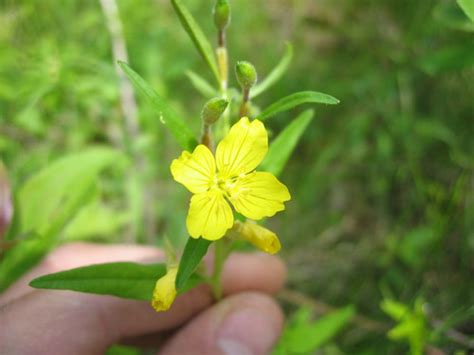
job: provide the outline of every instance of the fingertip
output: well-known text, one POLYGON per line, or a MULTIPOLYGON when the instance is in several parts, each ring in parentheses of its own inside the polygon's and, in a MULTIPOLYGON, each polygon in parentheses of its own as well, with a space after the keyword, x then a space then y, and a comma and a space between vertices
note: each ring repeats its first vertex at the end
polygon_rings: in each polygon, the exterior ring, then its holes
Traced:
POLYGON ((223 269, 223 288, 226 295, 239 292, 245 290, 258 290, 266 293, 273 294, 277 293, 283 286, 286 280, 287 273, 287 269, 282 259, 276 256, 262 253, 247 254, 243 253, 235 253, 230 256, 223 269))
POLYGON ((203 353, 211 355, 216 354, 238 354, 242 355, 253 354, 268 354, 281 333, 284 318, 281 310, 277 303, 269 296, 259 292, 244 292, 227 298, 202 313, 176 334, 165 346, 159 354, 170 354, 203 353))

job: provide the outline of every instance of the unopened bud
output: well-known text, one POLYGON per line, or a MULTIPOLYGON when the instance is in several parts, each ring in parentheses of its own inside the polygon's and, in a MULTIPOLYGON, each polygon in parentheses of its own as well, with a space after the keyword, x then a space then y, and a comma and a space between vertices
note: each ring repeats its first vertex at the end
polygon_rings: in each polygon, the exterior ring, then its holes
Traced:
POLYGON ((223 31, 229 25, 231 16, 230 15, 230 6, 228 0, 216 0, 216 1, 215 5, 213 9, 214 21, 216 26, 219 31, 223 31))
POLYGON ((213 98, 206 103, 202 111, 201 116, 202 119, 205 124, 210 125, 214 123, 219 119, 226 109, 229 103, 227 100, 220 98, 213 98))
POLYGON ((255 67, 250 63, 246 61, 239 61, 236 65, 235 70, 237 79, 243 90, 248 90, 256 83, 257 79, 257 73, 255 67))
POLYGON ((281 249, 281 245, 279 240, 276 234, 270 230, 257 224, 254 222, 248 221, 244 222, 236 221, 232 230, 238 234, 242 238, 248 241, 256 247, 261 250, 267 253, 271 254, 275 254, 281 249))
POLYGON ((151 303, 154 309, 158 312, 166 311, 170 308, 176 298, 177 292, 175 284, 178 269, 177 267, 173 267, 168 270, 166 274, 159 279, 156 283, 153 293, 153 297, 151 303))

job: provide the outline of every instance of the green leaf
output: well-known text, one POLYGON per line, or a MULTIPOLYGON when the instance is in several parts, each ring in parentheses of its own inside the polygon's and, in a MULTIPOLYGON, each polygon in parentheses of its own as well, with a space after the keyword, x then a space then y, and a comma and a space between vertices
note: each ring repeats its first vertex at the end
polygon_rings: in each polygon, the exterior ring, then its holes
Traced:
MULTIPOLYGON (((39 277, 30 282, 30 286, 35 288, 46 289, 69 290, 87 293, 116 296, 122 298, 147 301, 151 301, 154 288, 157 280, 166 274, 166 264, 141 264, 129 262, 115 262, 113 263, 95 264, 72 269, 51 274, 39 277)), ((178 293, 183 293, 195 286, 203 280, 197 275, 191 275, 178 291, 178 293)))
POLYGON ((190 237, 187 242, 182 256, 180 262, 178 271, 176 279, 176 287, 179 291, 184 286, 189 278, 194 272, 201 261, 207 252, 208 249, 211 242, 205 239, 201 238, 197 239, 190 237))
POLYGON ((123 211, 113 209, 97 201, 93 201, 93 202, 83 207, 75 217, 66 227, 63 234, 68 241, 75 240, 85 240, 99 237, 106 238, 116 238, 120 236, 119 230, 130 222, 130 213, 123 211))
POLYGON ((79 153, 71 154, 57 160, 42 170, 23 185, 18 194, 18 206, 20 222, 20 233, 35 232, 41 235, 48 235, 62 228, 67 221, 82 207, 78 202, 82 202, 84 190, 90 190, 90 185, 94 183, 100 171, 118 162, 124 162, 124 156, 119 152, 109 147, 94 147, 79 153))
POLYGON ((20 243, 8 251, 2 259, 0 265, 0 292, 7 288, 22 275, 41 260, 44 255, 51 249, 51 243, 47 240, 36 235, 32 235, 20 243))
POLYGON ((75 193, 52 220, 50 226, 46 230, 47 235, 39 235, 36 233, 28 233, 27 237, 20 242, 14 247, 6 252, 0 264, 0 291, 4 290, 12 283, 34 266, 52 249, 59 244, 59 233, 63 226, 88 202, 96 195, 96 186, 95 181, 88 179, 78 182, 78 186, 74 189, 75 193))
POLYGON ((161 122, 169 128, 173 136, 183 149, 188 150, 192 150, 197 144, 194 134, 188 126, 168 104, 165 100, 154 91, 148 83, 127 64, 124 62, 119 61, 118 63, 138 91, 149 100, 156 112, 159 114, 161 122))
POLYGON ((468 16, 470 20, 474 22, 474 1, 472 0, 457 0, 458 5, 459 5, 466 15, 467 16, 468 16))
POLYGON ((390 299, 384 299, 380 305, 381 309, 395 320, 398 322, 393 328, 388 331, 387 335, 390 339, 404 341, 408 342, 410 349, 410 353, 414 355, 422 354, 428 337, 429 331, 427 325, 423 308, 423 300, 420 298, 416 298, 413 308, 411 308, 404 304, 390 299))
POLYGON ((207 98, 211 98, 217 96, 218 94, 217 90, 203 78, 197 74, 192 71, 188 70, 185 74, 190 80, 194 88, 205 97, 207 98))
POLYGON ((314 103, 327 104, 334 105, 339 103, 339 100, 329 95, 323 93, 311 91, 304 91, 302 92, 294 93, 279 100, 271 105, 261 112, 258 118, 263 121, 277 114, 288 110, 299 105, 306 103, 314 103))
POLYGON ((278 345, 277 353, 298 354, 307 354, 312 353, 330 340, 340 332, 351 320, 355 314, 355 310, 353 306, 348 306, 331 313, 318 319, 314 322, 310 321, 311 311, 305 308, 299 309, 294 315, 285 329, 282 337, 278 345))
POLYGON ((138 355, 142 354, 142 350, 141 352, 140 349, 134 347, 121 345, 114 345, 108 349, 107 350, 105 354, 106 355, 138 355))
POLYGON ((255 87, 251 89, 250 95, 251 99, 256 97, 276 83, 286 72, 292 60, 293 56, 293 48, 291 43, 287 42, 286 45, 285 52, 282 58, 278 64, 262 82, 258 83, 255 87))
POLYGON ((119 152, 109 147, 94 147, 79 153, 71 154, 57 160, 39 172, 24 184, 17 195, 18 225, 16 239, 20 239, 24 234, 28 237, 6 252, 0 264, 0 290, 4 289, 32 267, 50 250, 58 244, 61 231, 82 208, 87 203, 97 196, 97 175, 104 169, 109 166, 125 162, 125 157, 119 152))
POLYGON ((213 49, 203 32, 189 11, 182 2, 181 0, 170 0, 179 18, 181 23, 193 42, 196 48, 213 73, 218 83, 220 82, 220 80, 216 62, 213 49))
POLYGON ((433 8, 433 17, 441 24, 445 26, 455 30, 468 32, 470 33, 474 32, 474 23, 466 15, 462 8, 454 2, 440 2, 433 8))
POLYGON ((450 71, 461 70, 465 68, 471 68, 474 64, 474 45, 464 44, 463 45, 449 46, 428 54, 420 58, 418 62, 419 67, 425 72, 430 75, 435 75, 441 72, 450 71))
POLYGON ((407 305, 390 299, 385 299, 381 302, 380 307, 381 309, 392 318, 397 321, 399 321, 409 314, 410 311, 407 305))
POLYGON ((288 160, 291 154, 294 150, 299 140, 307 127, 314 117, 314 110, 306 110, 301 114, 287 126, 285 128, 271 144, 267 154, 262 164, 264 170, 272 173, 276 176, 280 175, 288 160))
POLYGON ((30 286, 35 288, 48 289, 70 290, 88 293, 107 295, 111 295, 123 298, 139 300, 151 300, 155 284, 158 279, 166 274, 166 264, 150 264, 146 265, 129 262, 117 262, 115 263, 96 264, 59 272, 39 277, 30 282, 30 286))

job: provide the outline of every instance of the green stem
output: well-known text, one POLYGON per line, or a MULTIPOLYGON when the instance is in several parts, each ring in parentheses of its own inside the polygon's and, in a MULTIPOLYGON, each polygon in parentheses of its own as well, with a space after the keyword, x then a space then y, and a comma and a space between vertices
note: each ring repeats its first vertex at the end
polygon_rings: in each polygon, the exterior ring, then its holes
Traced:
MULTIPOLYGON (((219 92, 221 97, 227 100, 229 98, 228 95, 228 54, 225 42, 216 49, 216 53, 217 59, 220 78, 219 92)), ((229 107, 218 122, 218 138, 222 138, 228 131, 230 126, 230 119, 229 115, 230 111, 229 107)))
POLYGON ((216 301, 220 300, 222 297, 222 289, 221 276, 224 263, 227 255, 225 242, 223 240, 219 240, 214 243, 215 247, 214 252, 214 266, 213 273, 211 279, 211 286, 214 297, 216 301))

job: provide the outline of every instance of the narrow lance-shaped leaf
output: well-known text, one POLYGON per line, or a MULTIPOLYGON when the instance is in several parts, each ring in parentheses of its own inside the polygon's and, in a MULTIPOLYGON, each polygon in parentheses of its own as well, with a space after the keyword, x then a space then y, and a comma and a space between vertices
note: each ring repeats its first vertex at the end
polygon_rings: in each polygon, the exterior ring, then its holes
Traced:
POLYGON ((338 104, 339 100, 329 95, 323 93, 312 91, 304 91, 302 92, 294 93, 279 100, 271 105, 261 112, 257 118, 263 121, 277 114, 291 109, 292 108, 302 104, 309 103, 329 104, 331 105, 338 104))
POLYGON ((186 72, 187 77, 189 78, 194 88, 199 92, 205 97, 210 98, 217 96, 218 94, 217 90, 210 85, 206 80, 197 74, 190 70, 186 72))
POLYGON ((182 256, 180 262, 178 271, 176 279, 176 288, 179 290, 184 286, 189 278, 194 272, 201 261, 207 252, 208 249, 211 242, 205 239, 201 238, 196 239, 190 237, 187 242, 182 256))
POLYGON ((178 143, 184 150, 192 150, 197 144, 194 134, 188 126, 168 104, 162 97, 158 95, 144 79, 124 62, 119 61, 118 63, 137 90, 149 100, 155 110, 160 116, 160 120, 167 126, 178 143))
POLYGON ((282 172, 289 158, 306 128, 312 120, 314 116, 314 110, 306 110, 301 114, 287 126, 285 128, 270 145, 269 150, 262 164, 264 170, 273 173, 276 177, 282 172))
POLYGON ((218 84, 220 80, 216 62, 212 46, 211 45, 204 34, 192 15, 182 2, 181 0, 170 0, 179 18, 181 23, 193 42, 196 48, 199 52, 213 73, 218 84))
MULTIPOLYGON (((166 274, 166 264, 141 264, 129 262, 115 262, 113 263, 95 264, 72 269, 42 276, 31 281, 30 286, 35 288, 46 289, 69 290, 87 293, 116 296, 122 298, 147 301, 151 301, 156 282, 158 279, 166 274)), ((182 287, 178 290, 178 294, 183 293, 192 288, 202 281, 202 278, 197 275, 192 275, 182 287)))
POLYGON ((115 262, 117 263, 96 264, 59 272, 39 277, 30 282, 30 286, 36 288, 49 289, 70 290, 89 293, 118 296, 124 298, 140 300, 151 300, 156 281, 166 273, 166 264, 140 264, 128 262, 115 262))
POLYGON ((282 78, 282 77, 286 72, 292 60, 293 56, 293 48, 291 44, 287 41, 284 55, 280 61, 277 65, 264 80, 259 83, 253 88, 251 90, 250 95, 251 99, 256 97, 269 88, 282 78))

